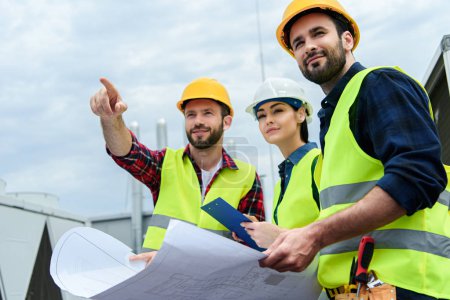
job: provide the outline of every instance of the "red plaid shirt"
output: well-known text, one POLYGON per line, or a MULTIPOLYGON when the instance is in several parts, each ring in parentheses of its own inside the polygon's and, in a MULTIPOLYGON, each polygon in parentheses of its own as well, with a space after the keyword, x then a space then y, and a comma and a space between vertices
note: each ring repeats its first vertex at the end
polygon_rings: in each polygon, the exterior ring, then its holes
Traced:
MULTIPOLYGON (((130 173, 134 177, 140 181, 149 188, 152 194, 155 206, 159 195, 161 180, 161 175, 163 162, 165 155, 166 149, 160 150, 151 150, 139 142, 133 133, 130 131, 132 138, 132 146, 130 152, 125 156, 121 157, 115 156, 107 149, 108 153, 118 165, 130 173)), ((254 216, 261 221, 265 221, 265 216, 263 202, 263 194, 260 180, 257 173, 252 187, 249 191, 241 200, 238 206, 238 210, 243 213, 254 216)), ((227 168, 234 169, 239 169, 233 160, 223 148, 222 151, 222 166, 215 174, 206 189, 205 195, 207 194, 211 186, 221 169, 227 168)), ((202 181, 201 170, 193 159, 190 153, 189 146, 186 146, 183 154, 188 156, 196 172, 199 183, 200 192, 202 188, 202 181)))

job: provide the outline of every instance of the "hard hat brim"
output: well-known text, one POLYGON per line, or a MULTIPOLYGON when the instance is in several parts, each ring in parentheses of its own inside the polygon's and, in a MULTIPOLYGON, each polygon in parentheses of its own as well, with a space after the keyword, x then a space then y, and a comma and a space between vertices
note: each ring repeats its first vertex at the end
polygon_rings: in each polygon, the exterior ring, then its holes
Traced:
POLYGON ((294 109, 298 109, 305 106, 306 116, 307 114, 306 119, 307 123, 311 123, 312 119, 312 114, 313 112, 312 107, 309 102, 303 101, 295 98, 291 98, 285 97, 287 98, 276 98, 268 99, 261 101, 257 103, 253 103, 247 107, 245 111, 255 117, 256 120, 257 116, 257 112, 260 106, 269 102, 282 102, 288 104, 294 108, 294 109))

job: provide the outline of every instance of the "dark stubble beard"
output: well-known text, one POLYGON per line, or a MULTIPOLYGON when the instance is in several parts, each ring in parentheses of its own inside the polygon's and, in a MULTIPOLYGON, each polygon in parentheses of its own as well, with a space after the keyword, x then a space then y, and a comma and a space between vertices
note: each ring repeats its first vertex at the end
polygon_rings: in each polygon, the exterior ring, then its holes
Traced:
POLYGON ((327 50, 323 50, 311 52, 306 59, 303 60, 302 65, 299 65, 300 70, 306 79, 319 85, 330 81, 338 75, 344 67, 346 63, 345 51, 342 45, 342 41, 340 39, 337 44, 334 48, 327 50), (324 65, 320 67, 318 66, 313 68, 311 72, 308 68, 301 66, 306 66, 306 61, 311 57, 318 54, 324 55, 327 59, 324 65))
POLYGON ((210 147, 215 145, 219 141, 222 136, 224 131, 223 128, 223 124, 221 124, 216 130, 212 129, 212 128, 201 125, 195 127, 188 132, 186 130, 186 134, 188 138, 190 144, 195 148, 201 150, 210 148, 210 147), (206 129, 210 131, 210 136, 205 140, 204 140, 200 138, 196 140, 195 141, 192 135, 193 130, 197 130, 198 129, 206 129))

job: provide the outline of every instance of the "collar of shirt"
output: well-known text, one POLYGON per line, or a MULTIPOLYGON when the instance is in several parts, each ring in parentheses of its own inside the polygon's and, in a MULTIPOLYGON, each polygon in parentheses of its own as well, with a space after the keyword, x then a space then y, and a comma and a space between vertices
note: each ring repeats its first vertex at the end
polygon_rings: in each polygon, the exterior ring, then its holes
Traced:
MULTIPOLYGON (((238 170, 238 168, 233 159, 229 155, 223 147, 222 149, 222 165, 220 169, 227 168, 234 170, 238 170)), ((189 143, 185 148, 183 155, 187 155, 193 164, 194 166, 198 167, 198 166, 195 162, 190 152, 189 143)))
POLYGON ((284 196, 284 194, 289 183, 293 168, 312 148, 317 148, 317 143, 309 142, 297 148, 294 152, 290 154, 288 158, 283 161, 278 167, 279 168, 280 184, 280 193, 274 212, 274 218, 276 222, 278 222, 275 213, 284 196))
POLYGON ((317 144, 313 142, 308 142, 297 149, 292 153, 291 153, 287 159, 288 160, 293 164, 295 165, 312 149, 317 148, 317 144))
MULTIPOLYGON (((313 142, 309 142, 305 144, 296 149, 294 152, 289 155, 289 157, 279 164, 278 169, 279 167, 279 172, 280 178, 285 179, 283 180, 288 181, 290 177, 292 170, 293 166, 297 164, 311 149, 316 148, 317 148, 317 144, 313 142)), ((288 182, 285 182, 286 186, 288 182)))
POLYGON ((359 62, 355 62, 339 81, 336 85, 325 98, 321 102, 321 108, 317 115, 320 120, 320 140, 322 152, 326 151, 325 150, 325 143, 324 139, 329 127, 329 123, 336 107, 339 99, 343 91, 348 83, 352 78, 356 74, 361 71, 365 69, 359 62))

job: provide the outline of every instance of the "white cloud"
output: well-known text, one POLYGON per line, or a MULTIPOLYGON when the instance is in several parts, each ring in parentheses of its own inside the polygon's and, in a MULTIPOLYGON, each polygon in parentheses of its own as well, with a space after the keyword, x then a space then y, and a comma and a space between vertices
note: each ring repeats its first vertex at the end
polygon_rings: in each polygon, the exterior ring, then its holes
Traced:
MULTIPOLYGON (((98 77, 106 76, 116 84, 130 108, 123 116, 128 123, 137 119, 141 126, 141 140, 153 149, 156 144, 156 121, 163 116, 167 122, 170 147, 182 147, 184 143, 183 119, 175 106, 185 85, 194 78, 202 76, 215 77, 226 85, 232 98, 236 113, 232 128, 226 133, 227 137, 245 137, 258 148, 258 168, 261 174, 270 174, 268 147, 260 135, 255 121, 244 112, 261 80, 255 6, 255 1, 202 0, 198 1, 138 1, 128 2, 23 0, 25 1, 0 1, 0 65, 2 72, 0 83, 0 112, 2 144, 0 148, 0 177, 7 181, 7 191, 39 191, 57 194, 63 206, 75 212, 94 213, 123 210, 127 207, 128 179, 126 173, 115 166, 105 152, 98 119, 90 112, 89 97, 100 88, 98 77)), ((355 55, 364 65, 397 64, 421 80, 443 35, 448 33, 450 22, 447 16, 450 6, 447 0, 434 0, 432 6, 428 0, 396 1, 341 0, 343 4, 357 21, 361 29, 362 39, 355 55)), ((266 76, 286 76, 297 80, 304 86, 317 113, 323 93, 317 86, 303 79, 293 59, 280 48, 275 38, 275 31, 288 0, 260 0, 261 32, 266 76)), ((316 118, 310 128, 312 139, 318 141, 319 122, 316 118)), ((275 170, 282 158, 277 148, 273 148, 275 170)), ((271 181, 267 177, 266 195, 271 195, 271 181)))

